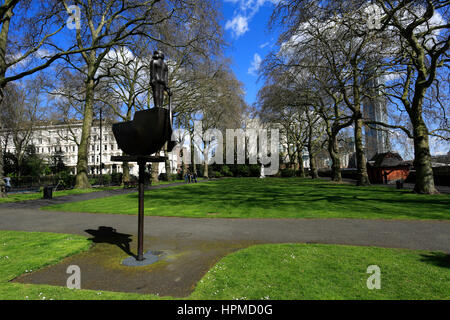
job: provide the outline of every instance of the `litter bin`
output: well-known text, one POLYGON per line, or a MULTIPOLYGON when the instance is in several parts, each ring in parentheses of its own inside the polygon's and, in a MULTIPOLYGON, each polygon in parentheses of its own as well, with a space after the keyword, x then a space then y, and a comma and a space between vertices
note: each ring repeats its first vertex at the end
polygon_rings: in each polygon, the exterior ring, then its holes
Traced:
POLYGON ((46 199, 52 199, 53 187, 51 186, 44 186, 43 191, 43 198, 46 199))

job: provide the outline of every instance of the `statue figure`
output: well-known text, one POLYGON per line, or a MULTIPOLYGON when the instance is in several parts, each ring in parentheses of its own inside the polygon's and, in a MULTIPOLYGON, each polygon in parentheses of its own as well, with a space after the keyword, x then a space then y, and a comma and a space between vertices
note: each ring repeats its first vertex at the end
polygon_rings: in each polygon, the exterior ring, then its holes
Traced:
POLYGON ((164 60, 164 55, 160 50, 155 50, 152 59, 150 63, 150 78, 153 95, 154 103, 155 107, 163 108, 164 98, 164 91, 166 91, 170 97, 172 94, 170 89, 168 86, 168 67, 164 60))
POLYGON ((261 180, 263 178, 265 178, 265 174, 264 169, 265 169, 264 164, 261 164, 260 175, 261 180))

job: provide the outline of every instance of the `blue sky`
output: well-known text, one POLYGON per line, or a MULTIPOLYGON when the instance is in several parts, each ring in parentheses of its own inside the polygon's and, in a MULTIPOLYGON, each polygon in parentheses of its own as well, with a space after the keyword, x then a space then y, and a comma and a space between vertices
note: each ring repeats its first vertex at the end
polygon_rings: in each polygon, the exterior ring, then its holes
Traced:
POLYGON ((277 41, 278 35, 276 32, 269 33, 267 26, 272 11, 277 0, 222 0, 224 21, 223 26, 225 30, 225 40, 230 43, 231 47, 226 51, 226 55, 232 58, 233 62, 232 68, 235 73, 237 78, 244 84, 244 88, 246 93, 245 98, 248 104, 251 105, 255 102, 258 91, 263 84, 261 79, 258 83, 258 64, 273 47, 277 41))

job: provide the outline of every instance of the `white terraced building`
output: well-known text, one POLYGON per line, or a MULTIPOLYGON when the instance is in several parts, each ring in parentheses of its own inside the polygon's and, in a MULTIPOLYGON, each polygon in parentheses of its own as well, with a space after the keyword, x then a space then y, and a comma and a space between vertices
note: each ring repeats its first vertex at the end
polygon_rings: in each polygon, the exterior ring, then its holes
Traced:
MULTIPOLYGON (((66 165, 74 175, 76 172, 78 145, 75 141, 80 142, 82 127, 81 121, 70 125, 49 123, 49 124, 34 127, 32 134, 27 145, 34 145, 37 153, 44 159, 48 159, 59 151, 63 153, 65 166, 66 165)), ((111 156, 120 156, 122 153, 117 144, 113 134, 111 125, 103 123, 101 135, 99 122, 95 121, 91 129, 88 157, 89 174, 100 174, 100 164, 104 162, 103 174, 118 172, 122 172, 122 163, 114 162, 111 161, 111 156), (102 135, 102 140, 99 139, 102 135)), ((15 147, 11 137, 5 130, 0 131, 0 141, 5 152, 15 153, 15 147)), ((181 167, 181 159, 175 150, 169 154, 170 165, 172 173, 176 173, 177 169, 181 167)), ((129 163, 130 174, 138 176, 138 168, 137 164, 129 163)), ((159 173, 165 173, 165 167, 164 163, 159 163, 159 173)))

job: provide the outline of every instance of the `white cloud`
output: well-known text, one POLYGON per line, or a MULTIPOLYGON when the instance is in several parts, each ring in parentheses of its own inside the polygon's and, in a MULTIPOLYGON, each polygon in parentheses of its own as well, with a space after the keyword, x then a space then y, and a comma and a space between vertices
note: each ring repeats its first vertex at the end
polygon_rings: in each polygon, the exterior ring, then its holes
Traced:
POLYGON ((262 59, 259 54, 255 53, 253 59, 253 60, 249 69, 248 68, 248 73, 252 75, 256 75, 260 67, 262 60, 262 59))
POLYGON ((226 22, 225 28, 226 30, 231 29, 233 33, 236 38, 249 31, 248 22, 248 18, 240 15, 239 15, 230 20, 226 22))
POLYGON ((8 54, 6 55, 6 59, 8 63, 13 63, 10 67, 8 71, 12 71, 16 69, 25 68, 29 67, 29 65, 37 60, 39 61, 40 64, 44 62, 38 60, 43 60, 48 59, 53 55, 55 54, 55 52, 48 49, 43 48, 39 48, 37 51, 29 55, 29 56, 22 60, 16 63, 14 63, 16 61, 22 58, 26 53, 27 52, 20 52, 13 54, 8 54))
POLYGON ((231 20, 227 20, 225 28, 226 30, 231 29, 233 33, 236 38, 240 36, 249 31, 249 22, 262 6, 268 3, 274 5, 278 4, 281 0, 224 0, 237 6, 234 18, 231 20))
POLYGON ((266 42, 261 45, 260 46, 261 49, 265 48, 267 46, 271 44, 268 42, 266 42))
POLYGON ((275 5, 279 3, 281 1, 279 0, 225 0, 225 2, 228 2, 239 5, 240 10, 245 11, 251 9, 253 10, 251 11, 258 11, 260 7, 266 4, 266 3, 275 4, 275 5))
POLYGON ((450 151, 450 143, 438 137, 431 136, 430 139, 430 150, 432 155, 447 155, 450 151))

